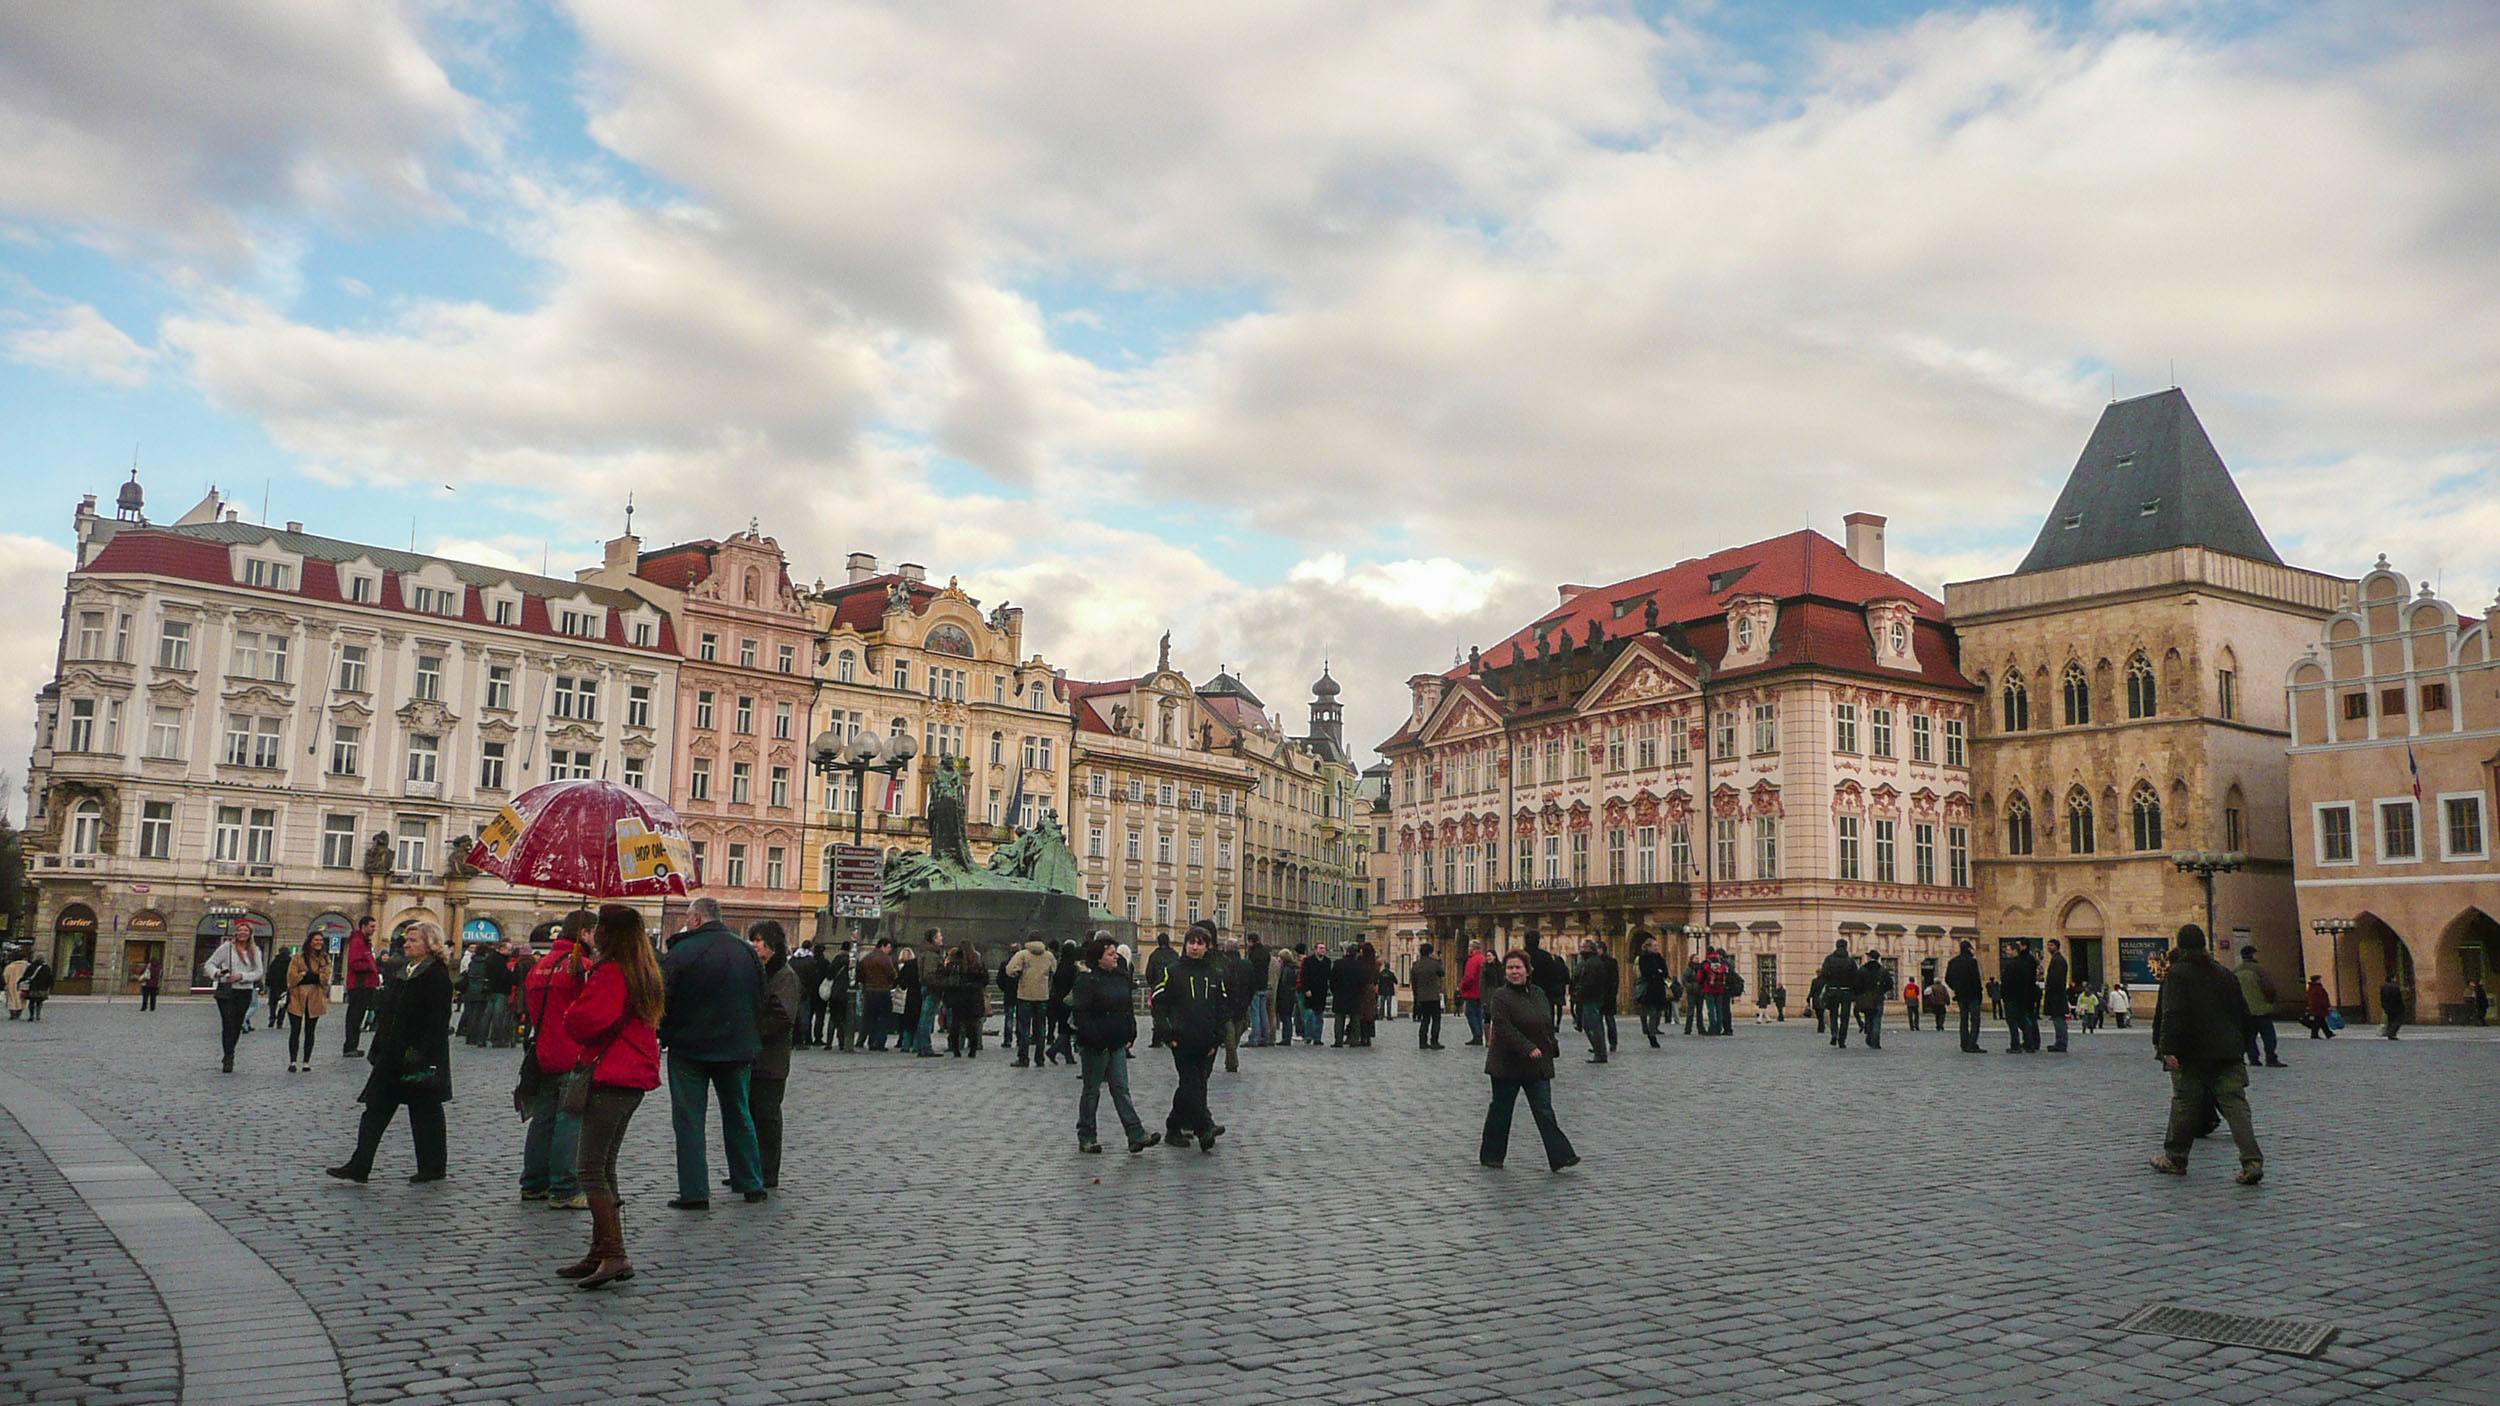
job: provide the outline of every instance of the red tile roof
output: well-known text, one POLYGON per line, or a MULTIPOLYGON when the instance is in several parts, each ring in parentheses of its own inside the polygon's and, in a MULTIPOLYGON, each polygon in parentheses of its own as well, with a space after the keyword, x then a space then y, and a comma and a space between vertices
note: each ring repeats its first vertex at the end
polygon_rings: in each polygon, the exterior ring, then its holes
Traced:
MULTIPOLYGON (((1538 634, 1553 631, 1557 645, 1586 643, 1592 623, 1607 642, 1645 633, 1648 602, 1655 601, 1659 623, 1680 625, 1700 658, 1713 662, 1726 653, 1726 606, 1736 596, 1769 596, 1780 604, 1766 662, 1714 673, 1713 682, 1797 667, 1817 667, 1954 689, 1977 689, 1958 669, 1958 646, 1941 603, 1895 576, 1870 570, 1851 560, 1842 546, 1811 530, 1803 530, 1722 551, 1602 587, 1576 588, 1550 611, 1479 653, 1487 672, 1535 659, 1538 634), (1877 665, 1863 608, 1880 600, 1906 600, 1915 611, 1915 649, 1922 668, 1914 674, 1877 665)), ((1410 718, 1382 746, 1408 741, 1418 729, 1410 718)), ((1469 674, 1470 666, 1461 662, 1443 675, 1455 679, 1469 674)))
POLYGON ((642 579, 671 590, 682 591, 708 578, 719 543, 712 539, 701 539, 641 554, 638 560, 635 574, 642 579))
MULTIPOLYGON (((887 573, 828 588, 815 598, 835 607, 832 628, 848 627, 862 633, 874 632, 885 614, 887 589, 895 582, 905 580, 898 574, 887 573)), ((940 589, 923 581, 908 583, 911 602, 915 611, 940 593, 940 589)))
POLYGON ((1092 682, 1068 679, 1062 681, 1063 695, 1069 704, 1077 730, 1102 735, 1115 735, 1106 716, 1091 700, 1111 695, 1127 695, 1139 680, 1130 678, 1119 680, 1092 682))
POLYGON ((383 568, 379 601, 353 603, 355 608, 428 619, 442 618, 407 608, 399 583, 404 570, 422 563, 443 562, 464 585, 461 620, 472 626, 578 640, 557 630, 547 602, 584 596, 605 608, 605 645, 674 656, 677 647, 668 613, 653 607, 659 625, 654 646, 630 644, 620 613, 648 603, 626 592, 436 558, 241 524, 219 523, 193 528, 128 528, 118 533, 78 573, 90 575, 147 575, 194 581, 268 596, 346 604, 336 567, 363 556, 383 568), (233 579, 229 547, 236 543, 274 542, 303 560, 295 590, 249 586, 233 579), (521 592, 521 614, 516 626, 491 623, 480 587, 508 585, 521 592))

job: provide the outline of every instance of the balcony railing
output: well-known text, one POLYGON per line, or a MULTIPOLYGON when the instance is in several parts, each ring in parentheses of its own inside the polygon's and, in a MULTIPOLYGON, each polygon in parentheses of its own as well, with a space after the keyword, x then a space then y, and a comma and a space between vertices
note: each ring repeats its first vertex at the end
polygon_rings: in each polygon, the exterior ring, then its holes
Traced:
POLYGON ((1427 894, 1421 899, 1425 913, 1435 915, 1525 913, 1585 908, 1678 907, 1690 905, 1690 887, 1682 883, 1581 884, 1562 879, 1509 882, 1468 892, 1427 894))

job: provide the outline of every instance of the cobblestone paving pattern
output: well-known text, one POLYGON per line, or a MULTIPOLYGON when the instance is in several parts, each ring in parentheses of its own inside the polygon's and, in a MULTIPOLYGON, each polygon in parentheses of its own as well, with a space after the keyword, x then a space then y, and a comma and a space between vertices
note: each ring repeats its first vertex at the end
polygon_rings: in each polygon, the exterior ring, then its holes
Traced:
POLYGON ((179 1391, 180 1371, 174 1327, 150 1280, 14 1118, 0 1111, 0 1401, 79 1403, 89 1406, 170 1401, 179 1391))
MULTIPOLYGON (((1474 1165, 1485 1087, 1478 1050, 1414 1051, 1407 1022, 1386 1023, 1375 1051, 1245 1050, 1241 1075, 1215 1077, 1219 1151, 1075 1154, 1073 1072, 1014 1070, 994 1049, 976 1062, 800 1052, 792 1078, 784 1187, 770 1204, 673 1213, 665 1093, 636 1116, 623 1169, 635 1282, 586 1296, 549 1276, 587 1242, 585 1218, 516 1199, 519 1128, 505 1099, 516 1054, 457 1047, 451 1181, 412 1188, 405 1126, 394 1127, 370 1185, 356 1189, 318 1174, 350 1149, 362 1069, 327 1057, 313 1075, 286 1075, 281 1035, 247 1035, 238 1075, 217 1074, 213 1008, 54 1001, 43 1027, 0 1026, 4 1067, 69 1095, 229 1225, 320 1306, 356 1400, 404 1402, 1128 1402, 1842 1402, 2500 1402, 2500 1175, 2491 1152, 2500 1044, 2468 1036, 2285 1042, 2291 1069, 2257 1072, 2251 1092, 2270 1167, 2264 1187, 2236 1188, 2227 1140, 2201 1147, 2185 1182, 2148 1172, 2167 1093, 2142 1031, 2080 1037, 2071 1056, 1958 1056, 1949 1035, 1893 1031, 1883 1052, 1830 1052, 1803 1023, 1635 1048, 1601 1069, 1568 1042, 1555 1102, 1586 1164, 1559 1177, 1544 1171, 1523 1109, 1506 1171, 1474 1165), (2107 1331, 2150 1301, 2333 1319, 2343 1336, 2317 1361, 2107 1331)), ((112 1243, 19 1140, 0 1143, 0 1189, 14 1208, 0 1397, 34 1396, 90 1350, 162 1381, 166 1329, 112 1243)), ((1151 1127, 1170 1097, 1169 1059, 1141 1047, 1134 1082, 1151 1127)))

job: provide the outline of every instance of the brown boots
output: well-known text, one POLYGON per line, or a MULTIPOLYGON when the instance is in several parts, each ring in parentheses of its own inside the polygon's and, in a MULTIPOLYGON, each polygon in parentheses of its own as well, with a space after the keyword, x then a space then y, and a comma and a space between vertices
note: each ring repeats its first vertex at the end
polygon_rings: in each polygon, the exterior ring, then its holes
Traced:
POLYGON ((581 1263, 558 1271, 561 1276, 576 1279, 578 1289, 598 1289, 614 1281, 632 1279, 635 1270, 625 1256, 618 1199, 613 1194, 591 1193, 589 1197, 594 1236, 589 1253, 581 1263))

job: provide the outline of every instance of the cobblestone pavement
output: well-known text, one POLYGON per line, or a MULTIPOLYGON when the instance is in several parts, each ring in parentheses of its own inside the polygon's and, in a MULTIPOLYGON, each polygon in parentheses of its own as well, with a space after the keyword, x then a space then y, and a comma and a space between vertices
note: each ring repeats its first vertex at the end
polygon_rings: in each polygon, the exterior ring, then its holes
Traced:
MULTIPOLYGON (((1599 1069, 1568 1045, 1555 1102, 1586 1164, 1558 1177, 1543 1170, 1524 1111, 1506 1171, 1474 1165, 1485 1087, 1476 1051, 1416 1052, 1408 1023, 1386 1023, 1376 1051, 1247 1050, 1240 1076, 1216 1076, 1214 1107, 1231 1131, 1217 1152, 1074 1153, 1074 1075, 977 1062, 801 1052, 791 1088, 784 1190, 769 1204, 672 1213, 665 1096, 645 1102, 623 1166, 636 1281, 591 1296, 550 1277, 586 1243, 585 1218, 516 1199, 518 1128, 504 1099, 515 1055, 458 1048, 451 1181, 411 1188, 406 1133, 396 1126, 368 1187, 320 1177, 351 1145, 361 1065, 287 1076, 281 1036, 249 1035, 236 1076, 217 1074, 213 1008, 54 1001, 43 1026, 0 1025, 0 1069, 67 1096, 204 1206, 319 1307, 355 1400, 385 1402, 1168 1401, 1272 1402, 2490 1402, 2500 1399, 2500 1178, 2491 1151, 2500 1044, 2464 1034, 2285 1042, 2291 1069, 2259 1072, 2251 1090, 2270 1169, 2262 1188, 2233 1187, 2228 1146, 2202 1148, 2184 1182, 2148 1172, 2167 1093, 2141 1031, 2078 1038, 2072 1056, 1958 1056, 1948 1034, 1892 1032, 1883 1051, 1830 1052, 1804 1023, 1635 1049, 1599 1069), (2318 1361, 2108 1331, 2122 1314, 2153 1301, 2332 1319, 2343 1335, 2318 1361)), ((91 1354, 130 1391, 163 1382, 169 1327, 60 1178, 0 1119, 0 1190, 12 1212, 0 1315, 0 1400, 58 1395, 91 1354)), ((1134 1080, 1151 1126, 1171 1093, 1169 1060, 1141 1049, 1134 1080)))

